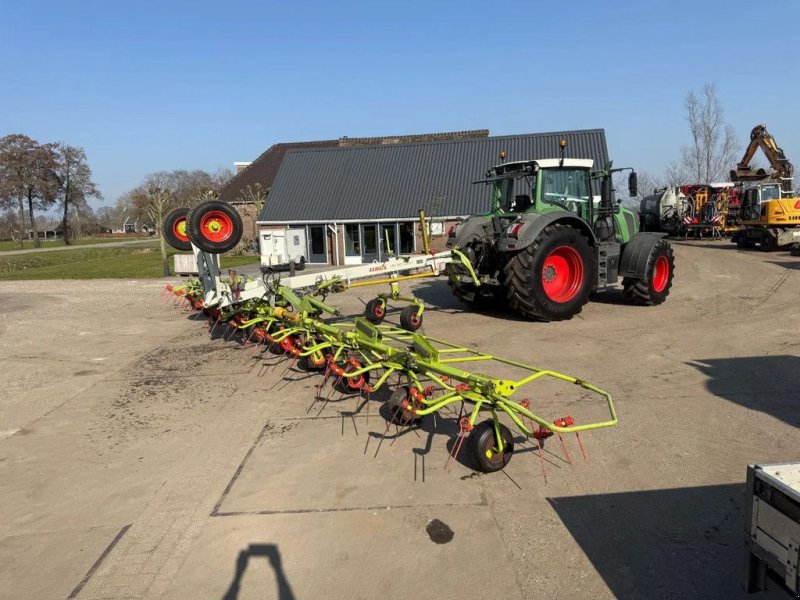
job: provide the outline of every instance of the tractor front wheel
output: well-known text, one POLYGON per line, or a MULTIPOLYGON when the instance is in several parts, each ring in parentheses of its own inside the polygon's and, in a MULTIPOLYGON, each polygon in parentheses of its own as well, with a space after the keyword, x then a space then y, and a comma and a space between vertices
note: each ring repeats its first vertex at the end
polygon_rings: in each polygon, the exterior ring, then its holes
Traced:
POLYGON ((490 419, 482 422, 475 426, 469 436, 468 442, 473 463, 478 470, 487 473, 495 472, 504 468, 510 462, 514 449, 513 435, 510 430, 501 423, 497 424, 503 443, 502 452, 498 448, 494 421, 490 419))
POLYGON ((650 256, 644 278, 640 279, 632 278, 623 278, 624 297, 635 304, 644 305, 657 305, 663 303, 669 294, 674 274, 674 257, 672 249, 669 243, 662 239, 657 243, 650 256))
POLYGON ((570 225, 554 224, 544 228, 533 243, 511 256, 504 269, 508 300, 511 308, 525 318, 548 321, 569 319, 580 312, 589 299, 595 279, 596 265, 592 249, 587 238, 570 225))

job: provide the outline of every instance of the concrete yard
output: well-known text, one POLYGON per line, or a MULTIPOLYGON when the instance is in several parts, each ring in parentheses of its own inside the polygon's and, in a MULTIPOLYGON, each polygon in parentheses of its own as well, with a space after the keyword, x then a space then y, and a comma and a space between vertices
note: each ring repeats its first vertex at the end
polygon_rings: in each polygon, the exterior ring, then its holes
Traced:
MULTIPOLYGON (((177 599, 354 598, 747 598, 742 589, 743 492, 746 464, 800 460, 800 302, 800 260, 782 252, 739 251, 726 242, 675 242, 677 280, 665 305, 645 308, 626 305, 619 290, 607 292, 571 321, 547 324, 467 311, 452 297, 444 279, 424 280, 412 287, 432 308, 425 313, 425 333, 500 355, 567 372, 609 390, 616 400, 621 425, 582 435, 590 459, 583 462, 573 436, 567 440, 575 465, 566 464, 557 442, 548 442, 546 483, 532 445, 518 438, 518 451, 504 472, 479 475, 461 461, 448 471, 443 468, 458 429, 452 418, 426 419, 417 430, 387 430, 377 397, 368 402, 353 396, 313 402, 320 376, 254 363, 251 350, 209 334, 205 321, 160 302, 161 281, 33 281, 0 284, 0 360, 4 372, 0 409, 0 597, 14 599, 173 598, 177 599), (449 542, 425 531, 435 518, 455 534, 449 542)), ((360 313, 371 292, 362 287, 328 299, 351 315, 360 313)), ((581 408, 546 394, 531 400, 555 419, 581 408)), ((788 597, 777 590, 748 596, 755 599, 788 597)))

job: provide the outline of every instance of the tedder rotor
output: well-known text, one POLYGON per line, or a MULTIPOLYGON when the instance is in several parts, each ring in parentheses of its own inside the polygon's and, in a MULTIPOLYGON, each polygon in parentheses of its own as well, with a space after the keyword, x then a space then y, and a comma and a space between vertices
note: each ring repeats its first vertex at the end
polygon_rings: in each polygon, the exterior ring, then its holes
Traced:
MULTIPOLYGON (((319 371, 323 378, 317 393, 330 381, 332 389, 344 394, 373 394, 384 389, 389 422, 408 428, 429 415, 453 415, 457 420, 459 434, 450 454, 454 462, 466 439, 471 465, 483 472, 499 471, 509 463, 520 435, 534 442, 544 470, 543 445, 546 438, 557 434, 569 459, 562 435, 575 433, 585 458, 585 450, 579 436, 581 432, 617 425, 617 417, 611 395, 587 381, 422 334, 414 328, 399 328, 362 317, 323 319, 324 314, 340 318, 339 310, 325 303, 325 295, 353 285, 351 280, 365 279, 364 272, 349 270, 305 275, 281 279, 269 272, 259 281, 249 281, 232 271, 224 278, 219 272, 218 253, 233 248, 241 236, 241 221, 232 208, 209 201, 189 211, 176 211, 167 217, 164 230, 172 232, 182 245, 173 244, 172 235, 166 236, 170 243, 180 248, 188 242, 197 257, 199 278, 181 286, 168 286, 166 292, 172 292, 181 302, 208 314, 214 329, 220 322, 269 354, 287 357, 305 371, 319 371), (572 416, 544 417, 532 404, 530 391, 536 384, 548 389, 544 382, 566 386, 580 396, 575 406, 587 412, 580 420, 572 416)), ((438 273, 459 253, 430 256, 400 257, 372 265, 372 283, 384 282, 387 272, 402 278, 415 271, 438 273)), ((537 408, 545 408, 548 403, 538 394, 537 408)))

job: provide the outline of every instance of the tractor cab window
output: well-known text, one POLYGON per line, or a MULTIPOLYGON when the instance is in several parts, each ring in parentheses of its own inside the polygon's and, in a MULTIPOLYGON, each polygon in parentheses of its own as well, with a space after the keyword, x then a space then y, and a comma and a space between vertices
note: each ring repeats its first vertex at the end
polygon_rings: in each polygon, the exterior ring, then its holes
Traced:
POLYGON ((589 173, 587 169, 579 169, 562 168, 558 169, 546 169, 542 171, 542 201, 546 204, 558 207, 573 213, 588 221, 591 216, 589 173))
POLYGON ((515 179, 507 178, 494 182, 494 191, 495 197, 500 208, 505 212, 523 213, 528 211, 532 205, 531 194, 534 178, 532 177, 523 177, 515 179))

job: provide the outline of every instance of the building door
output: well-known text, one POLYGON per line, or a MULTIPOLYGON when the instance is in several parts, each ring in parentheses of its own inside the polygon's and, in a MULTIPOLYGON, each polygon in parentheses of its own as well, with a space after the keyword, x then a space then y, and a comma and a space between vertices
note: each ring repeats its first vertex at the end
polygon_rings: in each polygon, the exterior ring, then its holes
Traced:
POLYGON ((370 262, 379 260, 379 251, 378 224, 363 224, 361 237, 362 239, 362 258, 364 262, 370 262))
POLYGON ((380 241, 381 255, 380 260, 384 261, 388 258, 390 254, 396 256, 398 252, 396 224, 392 223, 393 224, 380 224, 380 241))
POLYGON ((312 225, 308 227, 309 231, 309 258, 308 262, 313 263, 327 263, 328 261, 325 227, 324 225, 312 225))

